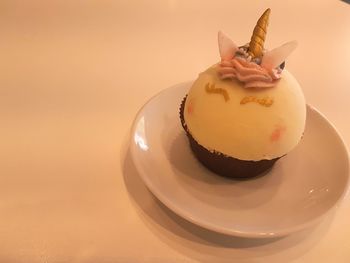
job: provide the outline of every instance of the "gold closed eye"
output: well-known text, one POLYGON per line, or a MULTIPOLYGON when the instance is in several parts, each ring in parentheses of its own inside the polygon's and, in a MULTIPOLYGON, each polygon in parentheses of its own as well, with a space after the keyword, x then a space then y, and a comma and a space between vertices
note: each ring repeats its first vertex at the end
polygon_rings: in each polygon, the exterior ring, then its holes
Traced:
POLYGON ((273 99, 268 97, 258 98, 255 96, 245 96, 240 102, 241 105, 246 104, 252 102, 254 102, 266 107, 270 107, 273 103, 274 102, 273 99))
POLYGON ((209 85, 209 83, 207 83, 205 87, 205 89, 207 93, 216 94, 220 94, 224 97, 225 101, 225 102, 229 100, 230 99, 229 96, 228 92, 225 89, 221 88, 215 88, 215 84, 209 85))

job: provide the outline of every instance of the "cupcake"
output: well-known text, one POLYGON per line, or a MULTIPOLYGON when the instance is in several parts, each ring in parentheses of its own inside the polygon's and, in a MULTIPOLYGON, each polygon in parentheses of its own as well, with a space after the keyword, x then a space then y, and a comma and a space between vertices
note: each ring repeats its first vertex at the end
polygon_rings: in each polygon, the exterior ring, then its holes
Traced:
POLYGON ((296 47, 296 42, 290 42, 269 51, 264 49, 264 45, 270 10, 268 8, 258 21, 254 29, 250 42, 244 46, 238 47, 225 33, 219 32, 218 39, 221 61, 199 74, 182 103, 180 109, 180 117, 182 125, 188 137, 191 149, 198 160, 206 167, 219 175, 237 178, 249 178, 262 174, 272 168, 276 161, 287 154, 297 146, 301 139, 305 128, 306 108, 304 96, 300 86, 295 78, 285 68, 285 59, 296 47))

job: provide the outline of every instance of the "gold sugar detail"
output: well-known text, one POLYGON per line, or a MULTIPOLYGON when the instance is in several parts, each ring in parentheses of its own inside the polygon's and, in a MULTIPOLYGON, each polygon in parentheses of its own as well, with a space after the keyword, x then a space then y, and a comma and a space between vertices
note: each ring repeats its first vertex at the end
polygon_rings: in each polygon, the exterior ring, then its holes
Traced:
POLYGON ((264 44, 266 36, 268 23, 269 21, 269 17, 271 10, 268 8, 259 19, 253 31, 253 32, 250 43, 249 42, 248 54, 253 58, 257 57, 261 57, 263 54, 264 44))
POLYGON ((259 98, 255 96, 245 96, 239 103, 243 105, 252 102, 254 102, 266 107, 270 107, 273 103, 274 102, 272 98, 267 97, 259 98))
POLYGON ((209 85, 209 83, 207 83, 205 87, 206 92, 212 94, 220 94, 224 97, 225 101, 225 102, 229 100, 229 95, 227 91, 225 89, 221 88, 215 88, 215 84, 209 85))

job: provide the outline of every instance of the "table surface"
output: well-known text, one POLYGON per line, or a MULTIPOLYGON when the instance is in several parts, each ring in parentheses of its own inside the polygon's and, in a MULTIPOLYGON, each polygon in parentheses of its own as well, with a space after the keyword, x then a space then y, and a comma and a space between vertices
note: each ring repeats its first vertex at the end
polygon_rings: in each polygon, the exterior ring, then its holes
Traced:
POLYGON ((347 194, 336 211, 315 227, 280 239, 259 240, 225 236, 198 227, 180 218, 157 201, 143 184, 132 162, 128 148, 130 127, 137 111, 154 94, 177 83, 195 78, 200 71, 218 61, 217 31, 221 29, 241 43, 247 42, 258 17, 269 6, 272 11, 266 46, 270 49, 290 40, 299 41, 298 49, 288 58, 287 67, 301 83, 308 103, 319 109, 338 129, 350 148, 350 125, 346 115, 350 112, 350 73, 350 4, 337 0, 287 1, 238 1, 160 0, 148 1, 138 0, 38 1, 4 1, 0 3, 0 212, 0 262, 257 262, 350 262, 350 198, 347 194))

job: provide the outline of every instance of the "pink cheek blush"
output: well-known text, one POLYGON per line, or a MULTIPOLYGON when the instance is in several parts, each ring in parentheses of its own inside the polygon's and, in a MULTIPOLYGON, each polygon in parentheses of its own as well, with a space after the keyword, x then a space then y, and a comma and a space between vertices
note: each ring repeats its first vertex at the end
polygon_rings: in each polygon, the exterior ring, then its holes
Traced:
POLYGON ((192 99, 190 102, 189 100, 189 103, 187 107, 187 112, 189 115, 193 114, 194 110, 194 107, 192 99))
POLYGON ((279 141, 283 134, 286 130, 286 127, 282 126, 277 126, 271 134, 270 136, 270 140, 271 142, 275 142, 279 141))

